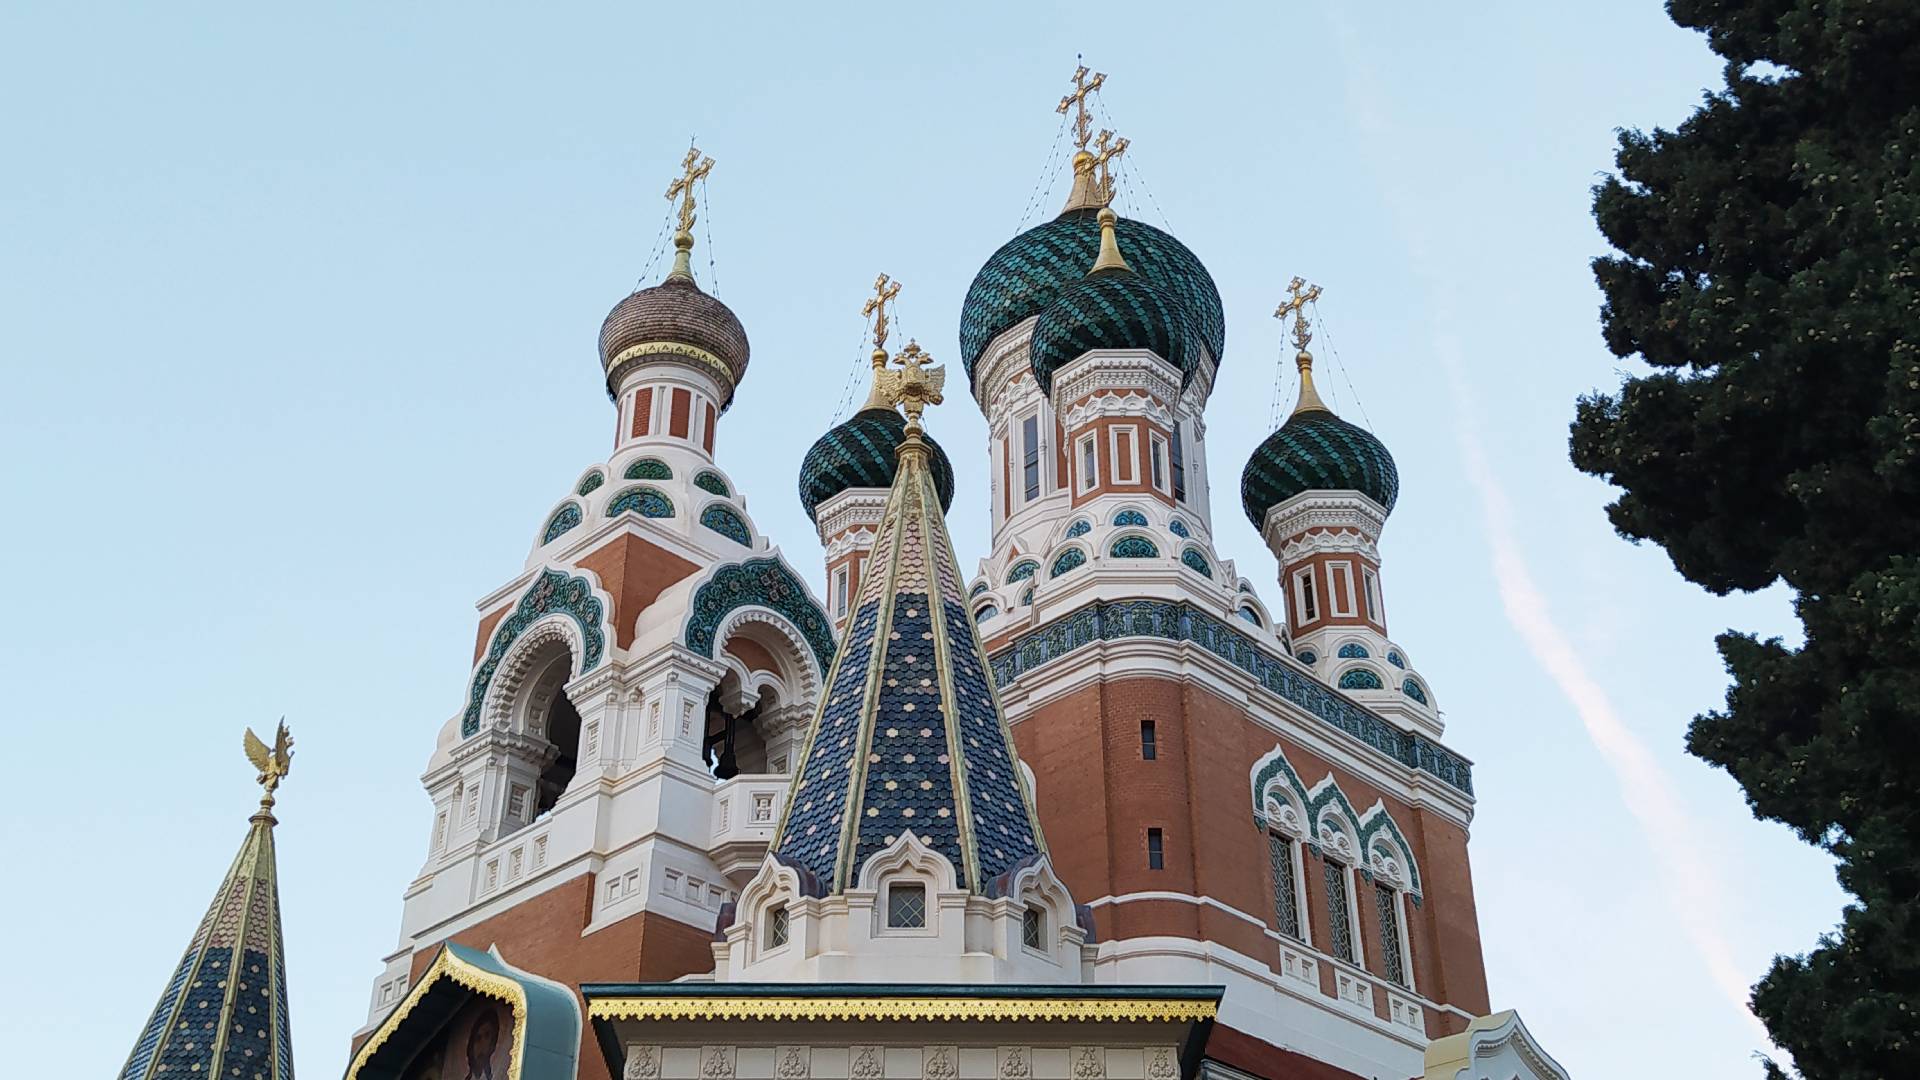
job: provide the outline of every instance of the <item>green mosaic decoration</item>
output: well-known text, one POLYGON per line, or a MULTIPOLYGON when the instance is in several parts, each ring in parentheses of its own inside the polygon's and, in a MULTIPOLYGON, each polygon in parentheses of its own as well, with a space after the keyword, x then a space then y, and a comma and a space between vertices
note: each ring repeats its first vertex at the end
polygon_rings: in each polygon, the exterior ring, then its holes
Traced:
MULTIPOLYGON (((963 304, 960 326, 961 359, 971 384, 976 365, 993 339, 1024 320, 1041 315, 1066 288, 1084 279, 1098 254, 1100 231, 1095 210, 1072 211, 1015 237, 996 252, 975 276, 963 304)), ((1144 223, 1122 217, 1116 224, 1118 246, 1131 270, 1175 298, 1195 335, 1207 348, 1217 364, 1224 353, 1224 314, 1218 290, 1207 271, 1194 254, 1173 236, 1144 223)))
POLYGON ((1397 668, 1404 669, 1406 666, 1405 661, 1398 651, 1393 650, 1389 650, 1386 655, 1386 659, 1389 664, 1397 668))
POLYGON ((1168 526, 1168 531, 1174 535, 1184 539, 1191 539, 1191 533, 1188 527, 1182 519, 1177 517, 1170 520, 1168 526))
POLYGON ((1145 515, 1138 510, 1129 508, 1121 510, 1114 517, 1112 523, 1115 527, 1147 527, 1149 522, 1145 515))
POLYGON ((1429 701, 1425 693, 1416 680, 1410 677, 1403 681, 1401 688, 1404 695, 1422 705, 1428 705, 1429 701))
POLYGON ((604 608, 586 578, 570 576, 557 570, 544 570, 507 617, 496 627, 487 653, 471 682, 469 700, 462 722, 462 737, 470 737, 478 732, 485 695, 503 659, 514 642, 533 622, 556 611, 570 616, 580 630, 583 646, 578 661, 580 674, 595 669, 604 658, 606 639, 603 628, 604 608))
POLYGON ((769 608, 790 620, 809 644, 816 657, 822 677, 829 671, 835 648, 830 621, 809 596, 805 587, 779 559, 766 557, 720 566, 694 594, 684 636, 685 644, 696 653, 712 658, 717 644, 715 637, 720 624, 732 611, 744 606, 755 605, 769 608))
POLYGON ((1028 587, 1022 594, 1020 602, 1023 606, 1031 606, 1034 599, 1034 588, 1028 587))
POLYGON ((1369 651, 1361 644, 1354 642, 1349 642, 1339 646, 1336 656, 1343 659, 1363 659, 1371 657, 1369 651))
POLYGON ((1211 566, 1203 555, 1196 549, 1188 548, 1181 553, 1181 561, 1184 565, 1209 579, 1213 576, 1211 566))
POLYGON ((1033 560, 1023 560, 1013 565, 1008 571, 1005 580, 1006 585, 1018 581, 1031 579, 1038 570, 1038 563, 1033 560))
POLYGON ((585 476, 581 481, 576 492, 579 496, 585 496, 604 485, 605 477, 603 473, 596 469, 585 476))
POLYGON ((577 504, 569 503, 555 512, 549 521, 543 533, 542 544, 550 543, 561 535, 579 525, 583 519, 582 511, 577 504))
POLYGON ((615 517, 627 512, 634 512, 646 518, 671 518, 674 513, 672 502, 664 493, 650 487, 636 486, 622 491, 609 502, 606 513, 606 517, 615 517))
POLYGON ((1085 564, 1087 560, 1085 553, 1077 547, 1067 549, 1059 554, 1053 562, 1049 572, 1049 578, 1059 577, 1085 564))
POLYGON ((651 458, 643 458, 630 463, 626 468, 623 475, 625 479, 640 480, 672 480, 672 472, 670 467, 660 460, 651 458))
POLYGON ((1318 656, 1316 652, 1310 649, 1302 649, 1296 654, 1296 658, 1300 663, 1311 666, 1317 663, 1318 656))
POLYGON ((1303 824, 1308 831, 1307 844, 1316 856, 1325 857, 1315 826, 1324 815, 1331 813, 1353 836, 1361 856, 1359 869, 1370 883, 1373 878, 1365 856, 1375 841, 1383 838, 1398 850, 1398 855, 1407 872, 1408 896, 1418 902, 1422 890, 1420 874, 1410 846, 1391 815, 1377 808, 1365 817, 1355 812, 1351 802, 1336 782, 1327 784, 1312 796, 1278 746, 1257 764, 1252 777, 1253 815, 1256 827, 1263 831, 1270 828, 1265 805, 1267 792, 1277 785, 1288 791, 1304 814, 1303 824))
POLYGON ((693 482, 694 486, 710 493, 726 498, 731 498, 731 491, 722 477, 717 473, 711 470, 703 470, 695 476, 693 482))
POLYGON ((1376 673, 1366 668, 1353 668, 1342 673, 1338 681, 1338 688, 1345 690, 1376 690, 1383 689, 1383 682, 1376 673))
POLYGON ((751 546, 751 533, 742 519, 728 507, 717 504, 707 506, 702 513, 700 521, 703 526, 744 546, 751 546))
MULTIPOLYGON (((893 408, 871 408, 858 411, 852 418, 833 428, 814 443, 802 460, 798 486, 801 504, 811 520, 820 504, 844 491, 856 488, 891 488, 896 470, 896 450, 905 437, 905 419, 893 408)), ((950 508, 954 495, 954 478, 951 463, 936 441, 923 433, 922 438, 928 445, 930 469, 943 512, 950 508)))
POLYGON ((1054 374, 1089 352, 1100 350, 1146 349, 1177 370, 1185 387, 1205 363, 1203 348, 1192 330, 1183 305, 1175 295, 1127 269, 1113 269, 1093 274, 1064 288, 1036 321, 1029 347, 1031 370, 1042 393, 1051 393, 1054 374))
POLYGON ((1127 559, 1137 559, 1158 558, 1160 554, 1158 547, 1150 539, 1140 536, 1125 536, 1114 541, 1109 550, 1109 554, 1114 558, 1127 559))
POLYGON ((1064 535, 1064 539, 1074 539, 1088 534, 1092 527, 1090 522, 1085 519, 1080 519, 1072 524, 1066 531, 1064 535))
MULTIPOLYGON (((1470 795, 1473 791, 1470 764, 1425 736, 1402 730, 1274 654, 1239 629, 1187 603, 1156 600, 1095 601, 1019 637, 991 657, 995 685, 1007 688, 1023 675, 1097 642, 1141 637, 1194 644, 1246 672, 1268 692, 1410 768, 1419 769, 1470 795)), ((1312 665, 1317 659, 1310 650, 1300 650, 1300 663, 1312 665)))
POLYGON ((1397 499, 1399 480, 1396 465, 1384 445, 1370 433, 1322 408, 1295 414, 1255 450, 1243 471, 1241 487, 1243 510, 1257 529, 1263 526, 1268 510, 1308 490, 1358 490, 1390 513, 1397 499))
POLYGON ((969 589, 969 597, 976 597, 988 591, 989 587, 988 582, 981 581, 976 583, 969 589))

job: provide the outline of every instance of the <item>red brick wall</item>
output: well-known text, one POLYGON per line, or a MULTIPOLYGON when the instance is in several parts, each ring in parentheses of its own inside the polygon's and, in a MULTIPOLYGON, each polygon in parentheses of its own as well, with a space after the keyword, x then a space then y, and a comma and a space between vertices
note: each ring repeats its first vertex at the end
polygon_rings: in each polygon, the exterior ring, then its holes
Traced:
MULTIPOLYGON (((1170 678, 1136 676, 1098 681, 1043 705, 1014 729, 1019 753, 1035 774, 1041 822, 1055 866, 1073 894, 1084 902, 1105 895, 1161 890, 1208 898, 1274 925, 1272 882, 1264 835, 1255 824, 1248 776, 1255 760, 1272 750, 1277 738, 1213 692, 1170 678), (1146 829, 1164 830, 1164 870, 1147 866, 1146 829), (1155 721, 1157 754, 1150 762, 1141 755, 1140 721, 1155 721)), ((1464 831, 1323 761, 1300 746, 1281 739, 1285 754, 1309 787, 1331 772, 1358 811, 1381 799, 1407 836, 1423 876, 1423 905, 1408 905, 1407 932, 1417 993, 1479 1015, 1489 1011, 1464 831)), ((1168 899, 1097 907, 1096 924, 1103 939, 1169 935, 1214 941, 1278 967, 1278 947, 1257 926, 1211 907, 1168 899)), ((1315 949, 1331 952, 1322 861, 1308 853, 1303 867, 1315 949)), ((1383 979, 1385 970, 1370 885, 1356 875, 1354 892, 1367 967, 1383 979)), ((1324 990, 1332 991, 1332 970, 1322 964, 1324 990)))
POLYGON ((669 404, 669 423, 668 434, 674 437, 685 438, 689 433, 691 405, 691 396, 688 390, 681 388, 674 388, 671 392, 669 404))
POLYGON ((614 602, 612 620, 619 648, 629 647, 635 637, 638 614, 653 602, 664 589, 698 570, 693 563, 626 532, 577 560, 578 565, 595 573, 614 602))
POLYGON ((639 390, 636 394, 632 430, 633 437, 638 438, 649 434, 654 392, 650 386, 639 390))

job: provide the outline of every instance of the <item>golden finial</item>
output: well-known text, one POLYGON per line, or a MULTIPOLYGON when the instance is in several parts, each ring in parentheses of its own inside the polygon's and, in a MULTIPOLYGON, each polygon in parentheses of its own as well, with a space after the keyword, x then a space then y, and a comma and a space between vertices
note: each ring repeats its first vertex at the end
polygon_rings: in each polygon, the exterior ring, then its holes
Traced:
POLYGON ((1100 241, 1099 254, 1089 273, 1096 273, 1107 270, 1129 270, 1128 266, 1119 252, 1116 233, 1117 216, 1110 207, 1101 207, 1098 216, 1100 228, 1100 241))
POLYGON ((882 377, 888 364, 888 355, 885 345, 890 331, 886 305, 896 301, 902 285, 883 272, 876 278, 873 296, 866 300, 862 308, 862 315, 874 318, 874 348, 870 356, 874 374, 869 398, 863 409, 892 407, 894 403, 884 395, 881 388, 882 377))
POLYGON ((921 431, 921 417, 927 405, 941 403, 946 372, 944 367, 929 368, 925 366, 933 358, 922 350, 916 341, 910 340, 904 349, 893 358, 900 368, 890 368, 876 372, 875 397, 889 404, 902 406, 906 412, 908 441, 919 446, 917 437, 921 431))
POLYGON ((668 276, 692 280, 690 253, 694 243, 692 228, 696 220, 694 185, 708 176, 715 162, 709 157, 703 158, 696 146, 690 148, 682 164, 683 174, 671 183, 664 196, 669 200, 679 199, 678 227, 673 240, 676 251, 674 266, 668 276))
POLYGON ((245 730, 243 744, 246 755, 258 771, 257 781, 264 789, 259 812, 269 815, 274 802, 274 793, 281 781, 290 771, 293 742, 283 718, 278 725, 274 744, 271 749, 249 728, 245 730))
POLYGON ((1074 93, 1064 96, 1055 110, 1063 115, 1075 109, 1074 127, 1075 131, 1074 143, 1079 151, 1085 152, 1091 136, 1091 119, 1086 104, 1088 96, 1098 91, 1104 83, 1105 73, 1092 73, 1091 82, 1087 77, 1091 72, 1083 65, 1079 65, 1072 78, 1076 88, 1074 93))
POLYGON ((1274 313, 1274 317, 1283 321, 1290 315, 1294 318, 1292 338, 1297 350, 1296 362, 1301 376, 1301 387, 1294 414, 1312 410, 1331 411, 1319 397, 1312 381, 1312 354, 1306 349, 1312 337, 1305 313, 1306 306, 1317 301, 1322 291, 1320 286, 1308 284, 1303 278, 1295 276, 1288 285, 1289 299, 1281 303, 1274 313))
POLYGON ((1122 136, 1109 147, 1109 142, 1114 136, 1113 131, 1103 129, 1094 141, 1098 151, 1093 156, 1093 164, 1097 172, 1093 187, 1101 206, 1111 205, 1115 192, 1114 184, 1111 172, 1111 161, 1125 153, 1131 142, 1122 136))

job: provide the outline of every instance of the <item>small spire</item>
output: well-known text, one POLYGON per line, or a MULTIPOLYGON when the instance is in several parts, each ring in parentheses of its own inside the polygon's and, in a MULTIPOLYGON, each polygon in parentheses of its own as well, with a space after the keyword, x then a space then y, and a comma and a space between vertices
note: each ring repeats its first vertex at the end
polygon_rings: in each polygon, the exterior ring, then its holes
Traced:
POLYGON ((1100 246, 1098 256, 1089 273, 1095 274, 1105 271, 1130 269, 1120 253, 1117 241, 1116 228, 1117 216, 1110 207, 1102 207, 1098 215, 1100 230, 1100 246))
POLYGON ((1301 387, 1297 403, 1292 415, 1315 410, 1332 412, 1317 394, 1312 377, 1313 358, 1307 347, 1313 337, 1305 313, 1306 306, 1316 302, 1322 291, 1320 286, 1308 284, 1303 278, 1296 276, 1288 284, 1289 298, 1276 309, 1274 317, 1283 321, 1290 315, 1294 318, 1292 338, 1297 350, 1296 361, 1301 379, 1301 387))
POLYGON ((874 286, 875 294, 864 303, 861 314, 874 318, 874 347, 870 355, 872 370, 872 384, 867 402, 862 406, 862 410, 877 408, 892 409, 894 404, 882 390, 883 377, 887 367, 889 355, 885 347, 890 330, 887 309, 887 305, 896 301, 901 288, 900 283, 892 280, 883 272, 876 279, 874 286))
POLYGON ((674 180, 664 195, 670 201, 679 198, 678 227, 673 239, 676 252, 672 269, 667 276, 668 281, 678 279, 692 282, 691 253, 694 243, 692 228, 696 220, 694 186, 709 174, 714 164, 710 157, 703 158, 696 146, 690 148, 682 164, 683 174, 674 180))

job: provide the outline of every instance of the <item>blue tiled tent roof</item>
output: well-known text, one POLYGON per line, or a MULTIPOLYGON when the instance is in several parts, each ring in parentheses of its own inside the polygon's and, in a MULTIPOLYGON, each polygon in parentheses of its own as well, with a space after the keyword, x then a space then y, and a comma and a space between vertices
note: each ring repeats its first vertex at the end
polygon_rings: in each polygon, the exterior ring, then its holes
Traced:
POLYGON ((248 1080, 292 1080, 293 1074, 272 814, 264 807, 252 817, 249 832, 120 1072, 120 1080, 152 1080, 159 1077, 193 1076, 248 1080))
MULTIPOLYGON (((1100 230, 1094 210, 1073 211, 1018 235, 995 252, 976 275, 963 302, 960 325, 961 359, 971 382, 977 362, 995 337, 1025 320, 1040 315, 1069 286, 1083 279, 1098 254, 1100 230)), ((1176 300, 1187 314, 1190 327, 1217 364, 1224 353, 1224 313, 1218 289, 1202 263, 1186 246, 1168 233, 1141 222, 1119 218, 1116 237, 1130 268, 1176 300)))
POLYGON ((1275 506, 1307 490, 1358 490, 1390 512, 1397 500, 1399 480, 1396 465, 1384 445, 1370 433, 1323 408, 1300 410, 1256 448, 1243 471, 1241 491, 1244 512, 1257 529, 1263 526, 1267 513, 1275 506))
POLYGON ((978 893, 987 881, 1044 849, 1034 812, 987 669, 939 504, 940 495, 925 455, 904 451, 855 608, 811 727, 773 850, 778 858, 814 873, 830 893, 846 889, 866 859, 909 831, 950 860, 967 888, 978 893))
MULTIPOLYGON (((905 419, 893 408, 866 408, 830 430, 812 445, 803 459, 799 474, 799 493, 802 506, 811 520, 819 503, 852 488, 890 488, 894 482, 896 448, 904 436, 905 419)), ((950 506, 954 495, 954 477, 949 458, 936 442, 923 436, 929 447, 930 467, 944 513, 950 506)))

